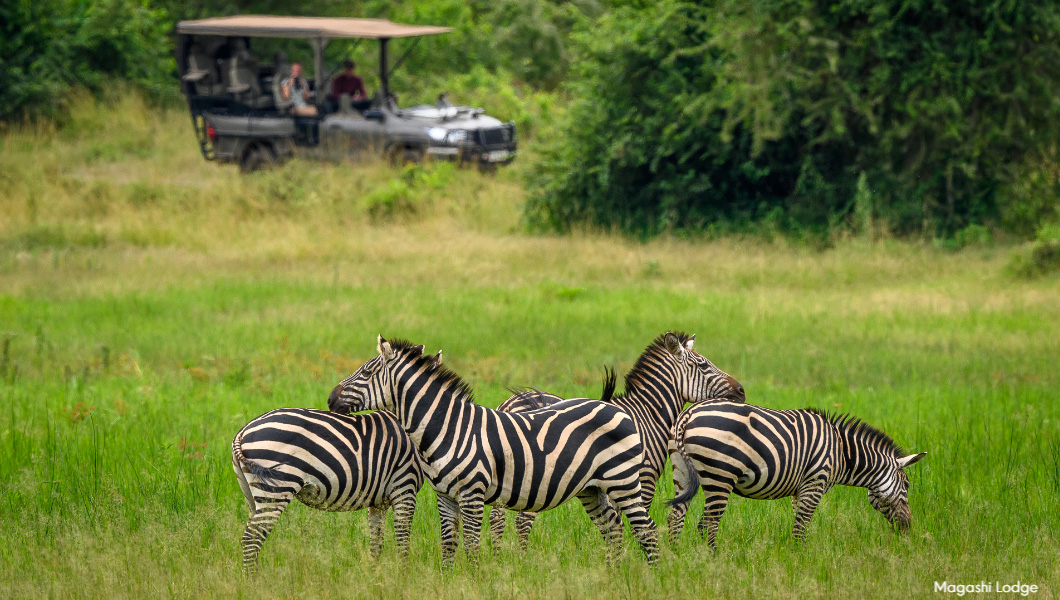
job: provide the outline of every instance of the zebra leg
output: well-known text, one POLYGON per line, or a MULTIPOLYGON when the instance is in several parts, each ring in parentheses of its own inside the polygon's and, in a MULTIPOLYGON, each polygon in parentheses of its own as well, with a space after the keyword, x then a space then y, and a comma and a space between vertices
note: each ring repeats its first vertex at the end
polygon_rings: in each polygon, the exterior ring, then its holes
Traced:
POLYGON ((797 542, 801 543, 805 539, 806 529, 826 489, 823 482, 815 480, 802 487, 793 499, 793 504, 795 511, 795 521, 793 529, 793 536, 797 542))
MULTIPOLYGON (((620 518, 614 508, 609 502, 605 493, 601 490, 595 488, 584 490, 578 497, 593 523, 597 527, 604 539, 607 549, 606 558, 607 566, 611 567, 621 548, 623 532, 620 518)), ((526 513, 532 515, 535 513, 526 513)))
POLYGON ((685 518, 690 505, 689 503, 671 505, 667 516, 668 534, 669 542, 672 547, 679 541, 679 537, 685 523, 685 518))
POLYGON ((392 503, 394 514, 394 525, 396 545, 402 557, 407 558, 409 554, 411 526, 416 506, 416 495, 413 491, 412 493, 404 493, 392 499, 392 503))
POLYGON ((456 529, 458 522, 458 506, 455 500, 449 497, 438 494, 437 503, 439 512, 441 543, 442 566, 451 569, 459 543, 456 533, 456 529))
POLYGON ((656 527, 643 504, 639 488, 639 481, 633 489, 610 488, 606 494, 620 512, 626 516, 634 533, 646 554, 649 565, 655 566, 658 558, 657 537, 656 527))
POLYGON ((384 527, 385 517, 387 510, 386 508, 378 508, 374 506, 368 508, 369 521, 370 555, 373 560, 378 560, 383 548, 384 540, 384 527))
POLYGON ((645 477, 641 482, 641 497, 644 508, 649 511, 654 499, 656 491, 656 482, 650 480, 650 477, 645 477))
POLYGON ((246 475, 233 455, 233 468, 236 474, 239 485, 247 503, 249 512, 248 519, 253 516, 255 509, 255 501, 252 489, 247 480, 246 475))
POLYGON ((705 498, 704 512, 698 526, 700 534, 707 533, 708 543, 713 552, 717 553, 717 533, 720 521, 727 506, 728 500, 733 488, 733 481, 705 480, 702 486, 705 498))
POLYGON ((294 493, 285 493, 282 495, 255 499, 256 508, 249 519, 242 537, 241 542, 243 557, 243 571, 248 575, 253 575, 257 570, 257 559, 261 549, 267 537, 286 508, 294 497, 294 493))
POLYGON ((537 517, 537 513, 527 512, 518 512, 515 518, 518 537, 521 550, 526 551, 528 544, 528 540, 534 523, 537 517))
POLYGON ((669 540, 671 547, 678 542, 680 534, 685 524, 685 520, 691 503, 691 498, 686 502, 677 504, 676 499, 682 496, 686 490, 697 487, 693 479, 694 475, 698 480, 698 474, 694 472, 694 468, 684 454, 678 451, 678 447, 675 440, 671 439, 669 443, 669 450, 672 467, 672 479, 676 497, 668 503, 670 507, 667 517, 669 540))
POLYGON ((499 506, 491 506, 488 519, 493 549, 498 551, 506 525, 506 509, 499 506))
POLYGON ((465 554, 470 565, 477 565, 484 506, 482 493, 469 493, 461 496, 459 503, 460 516, 463 523, 463 534, 465 545, 465 554))

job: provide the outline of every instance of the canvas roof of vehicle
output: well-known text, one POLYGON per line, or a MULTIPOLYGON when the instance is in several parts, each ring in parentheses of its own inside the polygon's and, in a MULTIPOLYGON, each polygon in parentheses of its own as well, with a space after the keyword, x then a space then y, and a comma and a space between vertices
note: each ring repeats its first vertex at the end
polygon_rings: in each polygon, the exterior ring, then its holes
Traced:
POLYGON ((185 35, 209 35, 292 38, 323 38, 327 39, 346 38, 386 39, 442 34, 450 32, 452 28, 447 27, 399 24, 383 19, 338 18, 251 15, 232 16, 183 21, 177 23, 177 33, 185 35))

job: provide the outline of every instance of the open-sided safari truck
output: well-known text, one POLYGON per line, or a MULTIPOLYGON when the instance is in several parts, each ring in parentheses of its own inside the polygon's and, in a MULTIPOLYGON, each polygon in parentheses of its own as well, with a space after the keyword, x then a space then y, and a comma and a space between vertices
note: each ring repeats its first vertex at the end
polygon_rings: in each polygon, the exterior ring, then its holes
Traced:
MULTIPOLYGON (((244 171, 254 171, 294 155, 329 160, 379 155, 398 161, 420 160, 426 156, 470 162, 485 167, 508 164, 515 158, 517 143, 514 122, 503 123, 478 109, 450 105, 444 94, 433 104, 400 109, 389 87, 390 74, 389 55, 391 40, 446 33, 452 29, 444 27, 405 25, 379 19, 329 18, 244 15, 179 22, 177 26, 177 61, 183 92, 186 96, 202 154, 208 160, 238 163, 244 171), (378 39, 380 89, 369 99, 352 101, 347 94, 329 102, 331 78, 324 59, 324 50, 331 39, 378 39), (315 52, 309 102, 316 104, 317 116, 296 116, 290 113, 291 100, 283 94, 281 83, 290 76, 291 64, 283 52, 277 52, 268 63, 253 54, 253 38, 307 39, 315 52)), ((394 65, 400 67, 404 54, 394 65)))

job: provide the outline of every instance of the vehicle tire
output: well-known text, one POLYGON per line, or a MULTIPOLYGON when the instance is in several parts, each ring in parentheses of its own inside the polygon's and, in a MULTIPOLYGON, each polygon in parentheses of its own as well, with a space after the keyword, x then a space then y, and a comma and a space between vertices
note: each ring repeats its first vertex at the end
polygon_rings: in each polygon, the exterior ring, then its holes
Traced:
POLYGON ((395 145, 390 147, 387 153, 388 158, 391 164, 395 166, 399 166, 411 163, 416 163, 423 162, 425 156, 425 152, 423 148, 416 147, 395 145))
POLYGON ((268 147, 261 145, 255 145, 250 147, 246 150, 240 163, 242 173, 247 174, 260 170, 266 169, 276 164, 276 159, 272 152, 268 147))

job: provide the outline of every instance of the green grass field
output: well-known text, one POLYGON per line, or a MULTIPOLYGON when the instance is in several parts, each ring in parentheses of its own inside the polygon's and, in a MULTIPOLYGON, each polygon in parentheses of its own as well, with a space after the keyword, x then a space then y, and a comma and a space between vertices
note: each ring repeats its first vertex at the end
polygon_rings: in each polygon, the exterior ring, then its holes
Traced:
MULTIPOLYGON (((630 241, 597 232, 555 237, 523 234, 519 209, 524 197, 520 165, 491 177, 438 165, 400 170, 381 165, 320 165, 296 161, 277 171, 248 177, 201 160, 185 112, 144 109, 133 97, 108 110, 80 105, 68 127, 10 131, 0 138, 0 564, 0 597, 108 598, 219 597, 595 597, 928 597, 935 581, 1039 584, 1046 598, 1060 591, 1060 286, 1055 276, 1029 281, 1006 275, 1007 246, 991 244, 948 253, 925 243, 840 239, 828 250, 754 239, 630 241), (486 542, 480 566, 441 571, 433 493, 421 491, 409 562, 398 559, 391 541, 378 565, 368 559, 367 514, 326 514, 296 504, 284 516, 263 550, 261 577, 241 578, 239 543, 247 511, 230 466, 230 439, 249 418, 281 406, 325 407, 330 388, 375 352, 375 334, 406 337, 445 353, 446 362, 473 384, 479 402, 492 407, 507 397, 506 387, 530 385, 567 395, 595 395, 604 364, 627 370, 651 338, 672 328, 697 333, 697 349, 744 384, 750 402, 776 408, 816 407, 852 412, 928 457, 911 470, 912 530, 899 538, 869 505, 862 489, 836 488, 826 495, 801 548, 792 544, 790 503, 734 499, 722 523, 717 557, 689 526, 677 548, 663 544, 661 565, 652 572, 629 534, 624 559, 611 571, 603 565, 604 544, 577 502, 541 516, 526 554, 518 552, 512 531, 495 554, 486 542)), ((674 495, 667 474, 651 514, 665 525, 665 499, 674 495)))

